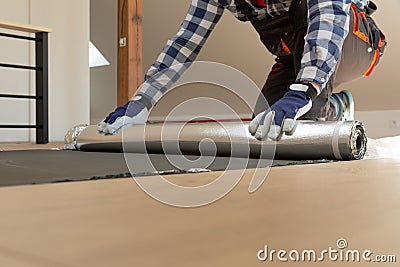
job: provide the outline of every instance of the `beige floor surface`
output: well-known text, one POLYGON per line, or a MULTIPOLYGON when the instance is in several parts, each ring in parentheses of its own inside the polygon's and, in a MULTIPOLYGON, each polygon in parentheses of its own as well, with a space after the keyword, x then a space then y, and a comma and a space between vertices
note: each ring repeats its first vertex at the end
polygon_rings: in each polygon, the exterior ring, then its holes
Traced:
POLYGON ((20 150, 33 150, 31 149, 41 150, 46 149, 44 150, 51 149, 62 149, 65 143, 61 142, 53 142, 46 144, 42 144, 38 145, 34 143, 22 142, 20 143, 0 143, 0 151, 20 150))
MULTIPOLYGON (((397 255, 397 261, 400 260, 400 170, 400 160, 368 160, 364 161, 301 166, 274 167, 260 190, 253 194, 247 192, 252 171, 247 171, 245 177, 231 193, 215 203, 202 208, 188 209, 171 207, 158 202, 148 196, 130 179, 0 188, 0 266, 41 266, 45 267, 130 266, 303 266, 398 266, 398 263, 347 263, 339 261, 333 262, 326 258, 324 262, 314 263, 284 263, 277 260, 261 262, 257 259, 257 252, 268 245, 270 249, 289 251, 295 249, 301 251, 307 249, 321 251, 330 247, 337 249, 336 243, 339 238, 346 238, 349 249, 363 251, 368 249, 377 254, 397 255)), ((171 180, 180 184, 193 186, 216 178, 220 173, 214 173, 172 176, 171 180)))

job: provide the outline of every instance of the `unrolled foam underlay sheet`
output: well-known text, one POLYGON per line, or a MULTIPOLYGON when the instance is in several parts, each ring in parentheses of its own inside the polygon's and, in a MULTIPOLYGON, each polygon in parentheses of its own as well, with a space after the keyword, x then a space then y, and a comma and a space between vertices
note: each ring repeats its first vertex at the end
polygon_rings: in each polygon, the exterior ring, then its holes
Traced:
MULTIPOLYGON (((129 169, 123 153, 97 152, 85 152, 62 150, 63 151, 47 150, 27 150, 23 151, 0 151, 0 186, 9 186, 39 184, 63 182, 81 181, 105 179, 124 178, 133 176, 140 177, 150 176, 158 174, 163 175, 206 172, 213 171, 222 171, 226 169, 229 163, 229 158, 225 157, 213 157, 210 164, 204 165, 200 163, 196 163, 197 156, 186 156, 186 159, 193 162, 191 167, 187 168, 179 168, 171 163, 171 159, 162 154, 128 154, 134 167, 129 169), (141 165, 141 161, 151 159, 152 168, 141 165)), ((315 163, 315 161, 289 161, 277 160, 272 163, 272 166, 279 166, 308 164, 315 163)), ((249 159, 244 168, 256 168, 258 164, 258 159, 249 159)), ((180 157, 172 161, 183 160, 180 157)))

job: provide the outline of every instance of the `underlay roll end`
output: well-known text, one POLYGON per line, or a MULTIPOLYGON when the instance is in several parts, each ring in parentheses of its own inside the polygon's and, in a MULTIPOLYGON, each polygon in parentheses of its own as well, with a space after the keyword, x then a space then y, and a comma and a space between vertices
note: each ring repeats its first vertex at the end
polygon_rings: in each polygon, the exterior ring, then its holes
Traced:
POLYGON ((65 135, 64 142, 65 140, 64 146, 64 150, 76 150, 78 149, 77 142, 77 138, 89 125, 86 124, 83 124, 75 126, 68 130, 67 134, 65 135))
POLYGON ((352 127, 350 136, 349 141, 349 159, 352 160, 360 160, 364 158, 367 150, 367 137, 365 125, 361 122, 359 121, 355 121, 352 127))

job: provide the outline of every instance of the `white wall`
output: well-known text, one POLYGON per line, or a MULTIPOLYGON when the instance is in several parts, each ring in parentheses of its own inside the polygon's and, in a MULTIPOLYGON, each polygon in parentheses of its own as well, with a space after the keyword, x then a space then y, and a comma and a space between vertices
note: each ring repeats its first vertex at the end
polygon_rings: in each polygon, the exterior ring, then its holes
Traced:
POLYGON ((372 111, 356 111, 356 118, 364 123, 366 127, 368 137, 373 138, 378 138, 396 136, 400 136, 400 110, 376 110, 372 111))
MULTIPOLYGON (((31 105, 30 101, 22 100, 15 100, 0 98, 0 124, 27 124, 30 120, 30 111, 31 105)), ((5 63, 10 63, 26 65, 30 64, 31 52, 29 42, 16 40, 0 37, 0 62, 5 63)), ((0 68, 0 92, 12 94, 28 94, 30 91, 30 75, 29 71, 0 68)), ((26 0, 12 1, 0 0, 0 19, 24 23, 29 23, 30 13, 30 1, 26 0)), ((28 140, 30 135, 30 130, 18 130, 0 129, 0 142, 4 141, 19 140, 28 140)), ((2 32, 12 32, 6 31, 1 29, 2 32)))
MULTIPOLYGON (((49 27, 53 30, 49 37, 49 107, 50 141, 62 141, 68 128, 81 123, 89 123, 89 77, 88 54, 89 28, 89 0, 20 0, 16 1, 0 0, 0 19, 49 27)), ((34 105, 18 100, 6 100, 7 106, 0 102, 0 123, 7 123, 34 124, 34 105), (31 109, 30 114, 25 116, 31 109)), ((27 73, 23 74, 17 74, 21 71, 8 71, 4 74, 0 68, 2 74, 0 88, 1 92, 30 93, 35 92, 33 76, 27 73)), ((25 60, 25 64, 34 64, 33 47, 28 45, 7 45, 2 37, 0 41, 0 61, 8 61, 14 63, 21 63, 12 59, 25 60)), ((0 142, 11 141, 35 141, 34 131, 29 135, 27 130, 0 130, 0 142)))
POLYGON ((110 112, 114 109, 117 103, 117 76, 118 50, 117 46, 118 30, 118 10, 117 12, 118 1, 110 0, 90 0, 90 38, 91 40, 110 63, 110 65, 90 69, 90 120, 92 124, 96 124, 106 116, 110 112))

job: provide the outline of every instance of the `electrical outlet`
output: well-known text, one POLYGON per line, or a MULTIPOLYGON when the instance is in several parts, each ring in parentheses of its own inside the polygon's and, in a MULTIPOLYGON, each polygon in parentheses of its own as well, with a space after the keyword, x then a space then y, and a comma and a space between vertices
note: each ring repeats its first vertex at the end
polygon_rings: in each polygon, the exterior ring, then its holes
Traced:
POLYGON ((122 39, 121 37, 119 43, 120 47, 126 47, 127 43, 126 45, 126 37, 123 37, 122 39))
POLYGON ((400 120, 396 119, 392 119, 390 120, 389 121, 389 127, 392 128, 400 128, 400 120))

